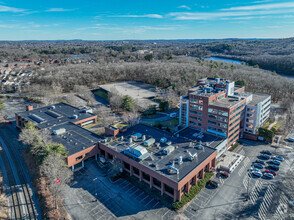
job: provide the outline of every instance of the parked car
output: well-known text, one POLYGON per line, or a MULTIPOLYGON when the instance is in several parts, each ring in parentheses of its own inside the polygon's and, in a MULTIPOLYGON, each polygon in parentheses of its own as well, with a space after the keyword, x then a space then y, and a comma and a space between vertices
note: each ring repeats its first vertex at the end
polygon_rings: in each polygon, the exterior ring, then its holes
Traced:
POLYGON ((252 167, 251 168, 251 173, 252 171, 257 172, 261 172, 260 169, 252 167))
POLYGON ((262 175, 262 174, 263 173, 259 172, 252 171, 252 173, 251 171, 252 175, 259 177, 263 176, 262 175))
POLYGON ((277 160, 270 160, 269 162, 276 165, 280 165, 281 162, 277 160))
POLYGON ((217 188, 219 185, 220 184, 215 181, 211 180, 209 180, 207 184, 212 187, 217 188))
POLYGON ((271 155, 273 154, 269 151, 266 150, 261 152, 263 154, 271 155))
POLYGON ((289 137, 288 139, 287 137, 287 141, 292 142, 294 142, 294 138, 289 137))
POLYGON ((272 170, 266 169, 265 171, 266 173, 270 173, 275 176, 278 174, 276 172, 272 170))
POLYGON ((270 159, 270 156, 266 154, 262 154, 259 156, 265 159, 270 159))
POLYGON ((261 160, 256 160, 256 163, 260 164, 265 165, 265 162, 261 160))
POLYGON ((263 176, 267 177, 268 178, 273 179, 274 177, 274 175, 270 173, 265 172, 264 174, 263 172, 263 176))
POLYGON ((221 171, 219 172, 222 176, 227 177, 231 176, 230 175, 228 172, 224 171, 221 171))
POLYGON ((265 166, 261 164, 257 163, 253 163, 254 167, 258 168, 259 169, 263 169, 265 166))
POLYGON ((273 156, 272 159, 277 160, 282 162, 283 160, 284 162, 284 158, 281 156, 273 156))
POLYGON ((279 166, 272 164, 271 164, 267 167, 275 171, 278 171, 279 170, 279 166))

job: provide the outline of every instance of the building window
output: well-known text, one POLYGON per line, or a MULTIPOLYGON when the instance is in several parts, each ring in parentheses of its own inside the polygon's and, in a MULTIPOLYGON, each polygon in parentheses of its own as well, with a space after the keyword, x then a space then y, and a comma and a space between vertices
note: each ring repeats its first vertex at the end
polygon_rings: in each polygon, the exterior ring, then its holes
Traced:
POLYGON ((113 160, 113 155, 108 153, 108 158, 111 160, 113 160))
POLYGON ((148 180, 146 181, 150 181, 150 175, 149 175, 144 172, 142 172, 143 179, 148 180))
POLYGON ((78 157, 77 156, 76 161, 82 160, 81 159, 84 157, 82 155, 78 157))
POLYGON ((139 176, 140 174, 139 169, 138 169, 135 167, 133 167, 133 173, 134 173, 139 176))
POLYGON ((164 185, 165 191, 173 195, 174 193, 174 189, 171 187, 165 184, 164 185))
POLYGON ((153 178, 153 184, 161 188, 161 181, 157 180, 159 179, 153 178))
POLYGON ((181 192, 185 192, 185 186, 187 185, 185 185, 181 188, 181 192))
POLYGON ((191 184, 189 185, 193 185, 194 179, 196 177, 192 177, 194 178, 190 179, 189 183, 191 184))
POLYGON ((124 166, 125 169, 130 170, 130 164, 129 164, 125 162, 123 162, 124 166))

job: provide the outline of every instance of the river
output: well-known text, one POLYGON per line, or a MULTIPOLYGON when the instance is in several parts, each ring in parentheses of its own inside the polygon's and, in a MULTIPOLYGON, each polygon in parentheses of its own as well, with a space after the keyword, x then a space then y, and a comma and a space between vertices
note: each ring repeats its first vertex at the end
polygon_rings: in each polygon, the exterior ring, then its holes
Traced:
MULTIPOLYGON (((211 56, 213 57, 203 57, 203 59, 211 60, 215 61, 230 62, 228 63, 242 64, 242 61, 231 59, 227 58, 223 58, 215 57, 211 56)), ((279 73, 278 73, 280 76, 290 79, 294 80, 294 75, 290 75, 279 73)))

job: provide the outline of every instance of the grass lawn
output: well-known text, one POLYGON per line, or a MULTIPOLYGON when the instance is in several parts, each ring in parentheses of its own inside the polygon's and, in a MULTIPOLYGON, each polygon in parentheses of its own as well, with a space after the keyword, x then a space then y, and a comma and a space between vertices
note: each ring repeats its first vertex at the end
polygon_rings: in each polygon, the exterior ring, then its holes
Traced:
POLYGON ((108 100, 108 95, 104 92, 102 90, 98 90, 94 92, 96 93, 95 94, 101 97, 106 100, 108 100))

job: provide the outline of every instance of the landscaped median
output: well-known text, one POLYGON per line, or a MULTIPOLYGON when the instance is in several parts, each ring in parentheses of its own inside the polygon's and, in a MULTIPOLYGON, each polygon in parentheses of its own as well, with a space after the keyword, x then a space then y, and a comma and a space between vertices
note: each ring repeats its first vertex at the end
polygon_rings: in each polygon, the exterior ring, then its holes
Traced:
POLYGON ((172 205, 175 210, 179 210, 180 209, 189 202, 193 199, 194 199, 197 194, 206 186, 207 182, 211 179, 214 174, 213 172, 207 172, 206 174, 205 172, 204 178, 197 181, 197 184, 192 186, 189 191, 189 193, 186 193, 181 197, 181 201, 175 202, 174 201, 173 205, 172 205))

